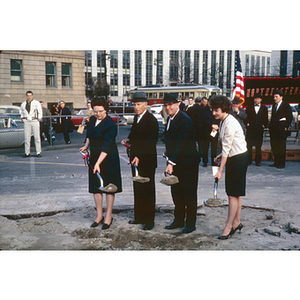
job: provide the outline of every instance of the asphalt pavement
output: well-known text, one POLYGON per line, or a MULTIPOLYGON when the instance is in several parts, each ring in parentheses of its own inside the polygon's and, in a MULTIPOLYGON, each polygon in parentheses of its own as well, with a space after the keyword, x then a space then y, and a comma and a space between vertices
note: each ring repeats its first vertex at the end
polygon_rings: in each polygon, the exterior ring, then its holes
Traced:
MULTIPOLYGON (((46 141, 42 141, 42 158, 35 157, 34 147, 31 148, 31 157, 23 159, 24 148, 0 150, 0 165, 1 169, 0 182, 1 193, 0 198, 0 207, 1 215, 8 214, 30 213, 60 210, 65 210, 84 205, 93 205, 93 199, 87 190, 87 169, 78 150, 84 143, 85 133, 81 135, 76 130, 70 134, 71 145, 65 145, 62 134, 55 134, 55 140, 53 146, 49 146, 46 141)), ((243 199, 243 206, 260 207, 294 213, 300 210, 300 191, 299 182, 300 162, 292 161, 287 161, 285 169, 280 170, 269 167, 271 161, 263 161, 261 167, 250 165, 247 172, 247 186, 246 195, 243 199)), ((130 127, 120 126, 118 134, 116 138, 120 157, 122 177, 123 191, 116 196, 115 206, 133 206, 133 195, 131 174, 125 149, 120 143, 123 138, 127 137, 130 131, 130 127)), ((164 175, 165 160, 162 156, 165 148, 160 136, 157 146, 158 160, 158 166, 156 173, 157 206, 173 208, 173 204, 170 193, 170 188, 160 183, 164 175)), ((204 200, 213 196, 213 176, 210 164, 205 169, 200 162, 199 171, 198 198, 198 206, 202 205, 204 200)), ((228 199, 225 193, 224 180, 220 180, 218 190, 218 197, 224 200, 228 199)), ((287 148, 300 148, 292 139, 288 143, 287 148)), ((263 148, 269 147, 269 141, 265 140, 263 148)))

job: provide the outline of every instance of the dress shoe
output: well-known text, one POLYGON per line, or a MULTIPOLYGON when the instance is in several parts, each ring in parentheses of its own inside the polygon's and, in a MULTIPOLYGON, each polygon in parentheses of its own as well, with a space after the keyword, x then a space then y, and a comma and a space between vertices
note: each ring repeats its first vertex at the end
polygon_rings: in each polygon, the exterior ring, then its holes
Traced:
POLYGON ((182 220, 182 222, 174 220, 172 223, 166 226, 165 225, 165 229, 173 229, 180 228, 184 227, 184 223, 182 220))
POLYGON ((233 235, 238 229, 240 233, 242 228, 243 228, 243 224, 241 222, 234 230, 232 227, 230 234, 231 235, 233 235))
POLYGON ((261 164, 260 163, 256 163, 256 166, 261 166, 261 164))
POLYGON ((128 223, 131 224, 142 224, 134 219, 131 220, 129 220, 128 223))
POLYGON ((103 224, 104 220, 104 218, 103 216, 101 220, 98 224, 96 221, 92 223, 90 227, 96 227, 100 224, 103 224))
POLYGON ((281 169, 285 168, 285 166, 277 166, 277 169, 281 169))
POLYGON ((23 157, 24 158, 30 157, 30 154, 24 154, 23 157))
POLYGON ((38 153, 36 157, 39 157, 40 159, 41 155, 39 152, 39 155, 38 153))
POLYGON ((112 224, 113 220, 113 218, 111 218, 111 220, 110 224, 103 223, 102 227, 102 231, 103 230, 109 229, 111 224, 112 224))
POLYGON ((69 142, 66 142, 66 144, 71 144, 71 141, 67 141, 69 142))
POLYGON ((183 228, 182 233, 190 233, 194 231, 195 229, 196 231, 196 229, 195 225, 191 225, 189 226, 187 225, 183 228))
POLYGON ((231 231, 228 235, 224 236, 222 235, 218 237, 218 239, 223 240, 225 240, 229 238, 231 231))
POLYGON ((143 230, 150 230, 154 228, 154 223, 146 223, 145 225, 144 223, 143 230))
POLYGON ((273 164, 270 165, 270 167, 277 167, 277 165, 273 163, 273 164))

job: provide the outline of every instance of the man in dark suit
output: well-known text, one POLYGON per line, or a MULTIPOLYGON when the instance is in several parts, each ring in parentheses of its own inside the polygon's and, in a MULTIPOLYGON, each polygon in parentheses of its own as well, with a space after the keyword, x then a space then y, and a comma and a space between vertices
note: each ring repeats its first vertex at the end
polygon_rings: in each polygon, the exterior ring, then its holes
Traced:
POLYGON ((288 135, 288 129, 293 119, 291 106, 287 102, 283 101, 283 94, 281 90, 276 90, 273 95, 274 95, 274 103, 275 103, 272 107, 272 111, 271 118, 269 126, 270 134, 271 147, 274 158, 274 163, 270 166, 281 169, 285 167, 286 147, 286 139, 288 135))
POLYGON ((239 122, 243 129, 244 131, 245 127, 245 123, 244 122, 246 121, 247 115, 245 111, 245 110, 240 107, 241 101, 239 97, 234 97, 233 101, 232 99, 232 104, 228 113, 229 114, 233 115, 239 122))
MULTIPOLYGON (((131 144, 130 150, 132 159, 131 163, 137 165, 140 176, 150 178, 150 181, 146 183, 142 183, 134 181, 133 183, 134 193, 134 219, 129 221, 129 224, 143 224, 143 230, 150 230, 154 227, 155 207, 155 203, 156 199, 155 194, 155 170, 157 166, 157 158, 156 145, 158 138, 158 131, 159 129, 157 119, 152 114, 147 111, 147 104, 148 100, 145 93, 141 92, 135 92, 132 99, 134 110, 136 114, 132 126, 131 131, 127 139, 123 140, 121 143, 125 142, 131 144)), ((135 174, 134 167, 133 169, 133 174, 135 174)))
POLYGON ((189 108, 186 112, 193 122, 195 132, 195 136, 198 147, 198 148, 199 157, 202 157, 202 148, 203 148, 201 144, 202 143, 202 139, 203 119, 203 106, 199 105, 201 104, 201 97, 197 97, 195 100, 195 104, 189 108))
POLYGON ((168 161, 165 173, 173 174, 178 177, 179 181, 180 182, 171 186, 171 192, 175 208, 173 222, 165 227, 167 229, 172 229, 184 227, 181 233, 190 233, 196 229, 195 225, 196 221, 197 201, 198 171, 199 157, 196 149, 195 134, 192 120, 188 115, 180 110, 176 94, 169 94, 165 93, 163 102, 165 110, 169 117, 166 125, 165 132, 166 156, 168 157, 168 161))
POLYGON ((211 143, 211 165, 214 166, 215 164, 214 159, 217 155, 218 132, 220 121, 215 119, 212 113, 212 111, 209 105, 208 99, 204 96, 201 101, 202 102, 203 110, 202 120, 203 124, 202 140, 203 150, 203 167, 207 167, 209 146, 211 143))
POLYGON ((268 123, 268 112, 267 108, 261 104, 262 100, 262 97, 260 93, 256 93, 254 96, 254 103, 247 106, 246 111, 247 117, 246 122, 246 126, 247 130, 246 133, 246 137, 249 159, 249 166, 252 162, 252 151, 253 145, 255 148, 255 160, 256 166, 261 166, 261 148, 263 140, 263 132, 268 123))

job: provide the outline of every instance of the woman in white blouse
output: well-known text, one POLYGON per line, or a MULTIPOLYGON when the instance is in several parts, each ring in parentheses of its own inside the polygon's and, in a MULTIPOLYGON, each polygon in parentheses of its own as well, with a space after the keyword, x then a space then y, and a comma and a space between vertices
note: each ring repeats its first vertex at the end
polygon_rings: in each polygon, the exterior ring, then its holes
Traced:
POLYGON ((210 100, 210 104, 212 108, 214 117, 221 121, 219 131, 222 148, 222 152, 216 157, 216 161, 221 162, 219 170, 214 177, 219 180, 223 177, 222 173, 226 164, 225 179, 225 184, 226 192, 229 198, 228 217, 223 233, 218 238, 223 240, 234 234, 237 230, 241 231, 243 224, 241 224, 240 219, 242 204, 241 196, 245 196, 246 182, 246 174, 248 163, 248 155, 245 138, 242 127, 234 117, 228 113, 231 103, 227 97, 223 96, 213 96, 210 100))

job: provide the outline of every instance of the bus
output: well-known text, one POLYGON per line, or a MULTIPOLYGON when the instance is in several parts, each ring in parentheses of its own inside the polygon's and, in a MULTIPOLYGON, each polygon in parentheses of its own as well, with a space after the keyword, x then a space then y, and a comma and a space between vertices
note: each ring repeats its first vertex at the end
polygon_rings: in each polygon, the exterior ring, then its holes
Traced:
POLYGON ((128 93, 129 95, 128 100, 131 101, 132 95, 136 92, 142 92, 146 93, 148 100, 149 100, 148 105, 158 104, 162 102, 164 97, 164 93, 176 93, 180 99, 187 99, 190 97, 196 98, 197 97, 204 97, 204 96, 208 98, 213 95, 221 95, 222 91, 219 87, 210 85, 183 84, 179 84, 176 86, 164 86, 166 87, 159 86, 139 87, 129 90, 128 93))

